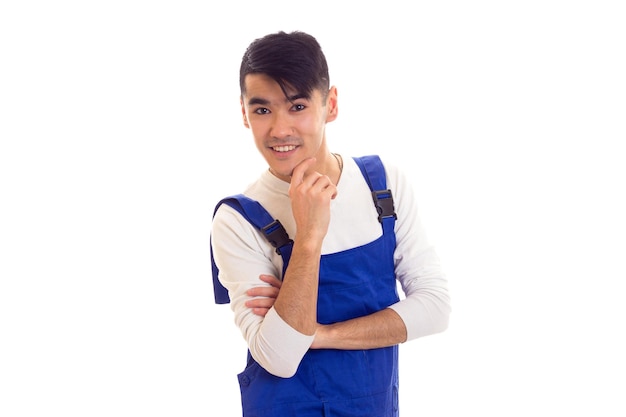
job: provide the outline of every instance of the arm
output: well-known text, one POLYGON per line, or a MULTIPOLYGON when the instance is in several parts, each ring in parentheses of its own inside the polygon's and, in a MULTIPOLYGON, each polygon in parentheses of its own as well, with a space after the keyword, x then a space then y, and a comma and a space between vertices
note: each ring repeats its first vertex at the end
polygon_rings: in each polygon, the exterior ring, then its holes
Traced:
POLYGON ((400 282, 405 298, 388 308, 370 315, 318 328, 312 348, 359 349, 366 349, 383 347, 412 340, 444 331, 448 325, 450 310, 450 300, 447 288, 447 282, 434 248, 430 243, 420 218, 418 207, 413 188, 402 172, 393 166, 386 166, 387 182, 392 190, 396 210, 398 218, 395 225, 396 245, 394 256, 396 278, 400 282))
MULTIPOLYGON (((436 252, 428 240, 418 214, 418 208, 413 195, 413 191, 403 175, 393 167, 388 167, 388 182, 394 195, 398 217, 396 224, 397 247, 395 252, 396 276, 401 285, 405 295, 404 299, 388 308, 368 316, 326 326, 318 326, 312 348, 361 349, 384 347, 444 331, 447 327, 450 310, 447 282, 440 266, 436 252)), ((265 300, 265 307, 271 306, 271 298, 265 300)))
MULTIPOLYGON (((436 255, 432 249, 428 249, 410 262, 405 261, 415 266, 410 271, 413 275, 401 275, 399 278, 406 297, 394 305, 370 315, 328 325, 320 325, 317 330, 314 341, 311 348, 358 349, 368 349, 384 347, 404 342, 444 331, 447 327, 450 311, 449 298, 444 277, 439 266, 436 255)), ((403 265, 395 269, 402 271, 408 265, 403 265)))
POLYGON ((336 195, 336 188, 331 182, 329 178, 316 172, 305 173, 315 163, 315 159, 311 158, 299 164, 293 171, 289 191, 294 219, 296 223, 296 233, 290 261, 288 266, 279 292, 275 300, 274 308, 280 317, 295 330, 308 335, 313 335, 317 327, 317 302, 319 271, 322 243, 327 232, 330 219, 330 202, 336 195))
POLYGON ((295 235, 291 260, 282 282, 271 276, 277 276, 282 260, 259 232, 237 213, 228 207, 221 207, 216 214, 212 230, 215 260, 220 270, 220 281, 228 289, 236 323, 242 333, 255 360, 270 373, 284 378, 294 374, 302 358, 311 345, 316 326, 315 314, 317 295, 317 282, 321 244, 328 224, 330 203, 325 199, 332 199, 336 192, 323 176, 313 172, 305 177, 304 172, 309 164, 302 163, 302 168, 294 170, 293 185, 290 189, 290 197, 298 231, 295 235), (259 273, 266 277, 259 280, 259 273))
POLYGON ((320 325, 317 330, 314 341, 311 348, 316 349, 330 348, 337 349, 370 349, 390 346, 404 342, 406 339, 406 328, 403 320, 393 309, 387 308, 370 315, 361 317, 346 321, 327 325, 320 325))
POLYGON ((234 314, 234 322, 241 332, 252 356, 261 366, 274 375, 282 377, 291 376, 312 343, 314 337, 296 331, 284 322, 273 308, 266 311, 267 315, 259 316, 246 303, 262 301, 262 297, 257 299, 253 292, 272 288, 270 284, 259 280, 259 274, 278 276, 282 265, 282 259, 259 231, 231 207, 224 205, 218 209, 214 219, 212 229, 212 243, 215 260, 220 272, 219 280, 227 288, 231 300, 230 307, 234 314))
MULTIPOLYGON (((401 317, 392 308, 387 308, 371 315, 329 325, 318 325, 313 343, 310 348, 315 349, 332 348, 339 349, 369 349, 394 345, 406 341, 407 335, 406 327, 401 317)), ((252 309, 255 314, 265 316, 274 303, 281 288, 281 281, 271 275, 260 275, 259 280, 268 283, 271 287, 256 287, 249 290, 248 295, 256 297, 246 302, 246 306, 252 309)))

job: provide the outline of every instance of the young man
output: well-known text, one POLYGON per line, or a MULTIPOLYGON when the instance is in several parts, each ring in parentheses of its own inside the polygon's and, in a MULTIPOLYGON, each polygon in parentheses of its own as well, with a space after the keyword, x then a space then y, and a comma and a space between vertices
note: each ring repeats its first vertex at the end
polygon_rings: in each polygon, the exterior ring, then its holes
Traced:
POLYGON ((236 322, 249 346, 248 365, 239 376, 244 416, 362 416, 375 417, 398 416, 398 344, 446 330, 450 311, 447 285, 433 248, 429 245, 419 219, 411 185, 396 167, 379 164, 377 157, 351 158, 330 152, 324 127, 338 115, 337 88, 330 86, 326 59, 317 41, 308 34, 278 32, 253 41, 243 56, 240 72, 241 104, 243 125, 251 130, 256 146, 270 168, 242 194, 263 207, 288 236, 263 231, 254 226, 240 203, 218 204, 214 217, 211 240, 214 259, 219 272, 219 283, 215 281, 217 302, 230 302, 236 322), (225 287, 229 296, 217 301, 217 292, 225 287), (395 288, 398 280, 405 295, 401 301, 395 288))

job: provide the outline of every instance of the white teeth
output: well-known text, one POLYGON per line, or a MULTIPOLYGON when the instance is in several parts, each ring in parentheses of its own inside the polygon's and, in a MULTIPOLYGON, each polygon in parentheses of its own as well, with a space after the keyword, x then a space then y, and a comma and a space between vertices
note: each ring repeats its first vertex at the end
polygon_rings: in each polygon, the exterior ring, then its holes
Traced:
POLYGON ((285 152, 293 150, 297 147, 293 145, 289 145, 291 146, 281 146, 273 147, 274 150, 278 152, 285 152))

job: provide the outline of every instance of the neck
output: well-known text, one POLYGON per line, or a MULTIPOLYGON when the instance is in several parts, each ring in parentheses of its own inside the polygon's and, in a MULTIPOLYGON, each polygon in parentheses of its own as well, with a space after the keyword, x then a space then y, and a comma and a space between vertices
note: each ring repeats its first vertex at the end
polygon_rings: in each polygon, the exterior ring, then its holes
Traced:
POLYGON ((315 171, 319 172, 320 174, 328 176, 333 184, 337 185, 340 179, 342 173, 343 167, 343 161, 342 157, 338 154, 327 151, 323 153, 323 157, 319 155, 315 157, 319 160, 318 161, 313 169, 315 171))

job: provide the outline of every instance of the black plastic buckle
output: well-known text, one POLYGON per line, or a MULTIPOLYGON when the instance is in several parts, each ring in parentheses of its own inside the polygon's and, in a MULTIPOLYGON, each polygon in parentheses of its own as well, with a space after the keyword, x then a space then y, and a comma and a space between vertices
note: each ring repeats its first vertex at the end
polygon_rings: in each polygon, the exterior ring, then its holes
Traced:
POLYGON ((386 190, 372 191, 372 195, 378 214, 379 214, 378 219, 382 224, 382 218, 392 217, 397 218, 395 211, 391 190, 386 190))
POLYGON ((280 255, 281 254, 280 249, 282 247, 293 242, 289 237, 285 229, 282 225, 279 220, 275 220, 275 221, 264 227, 262 229, 268 241, 276 248, 276 252, 280 255))

